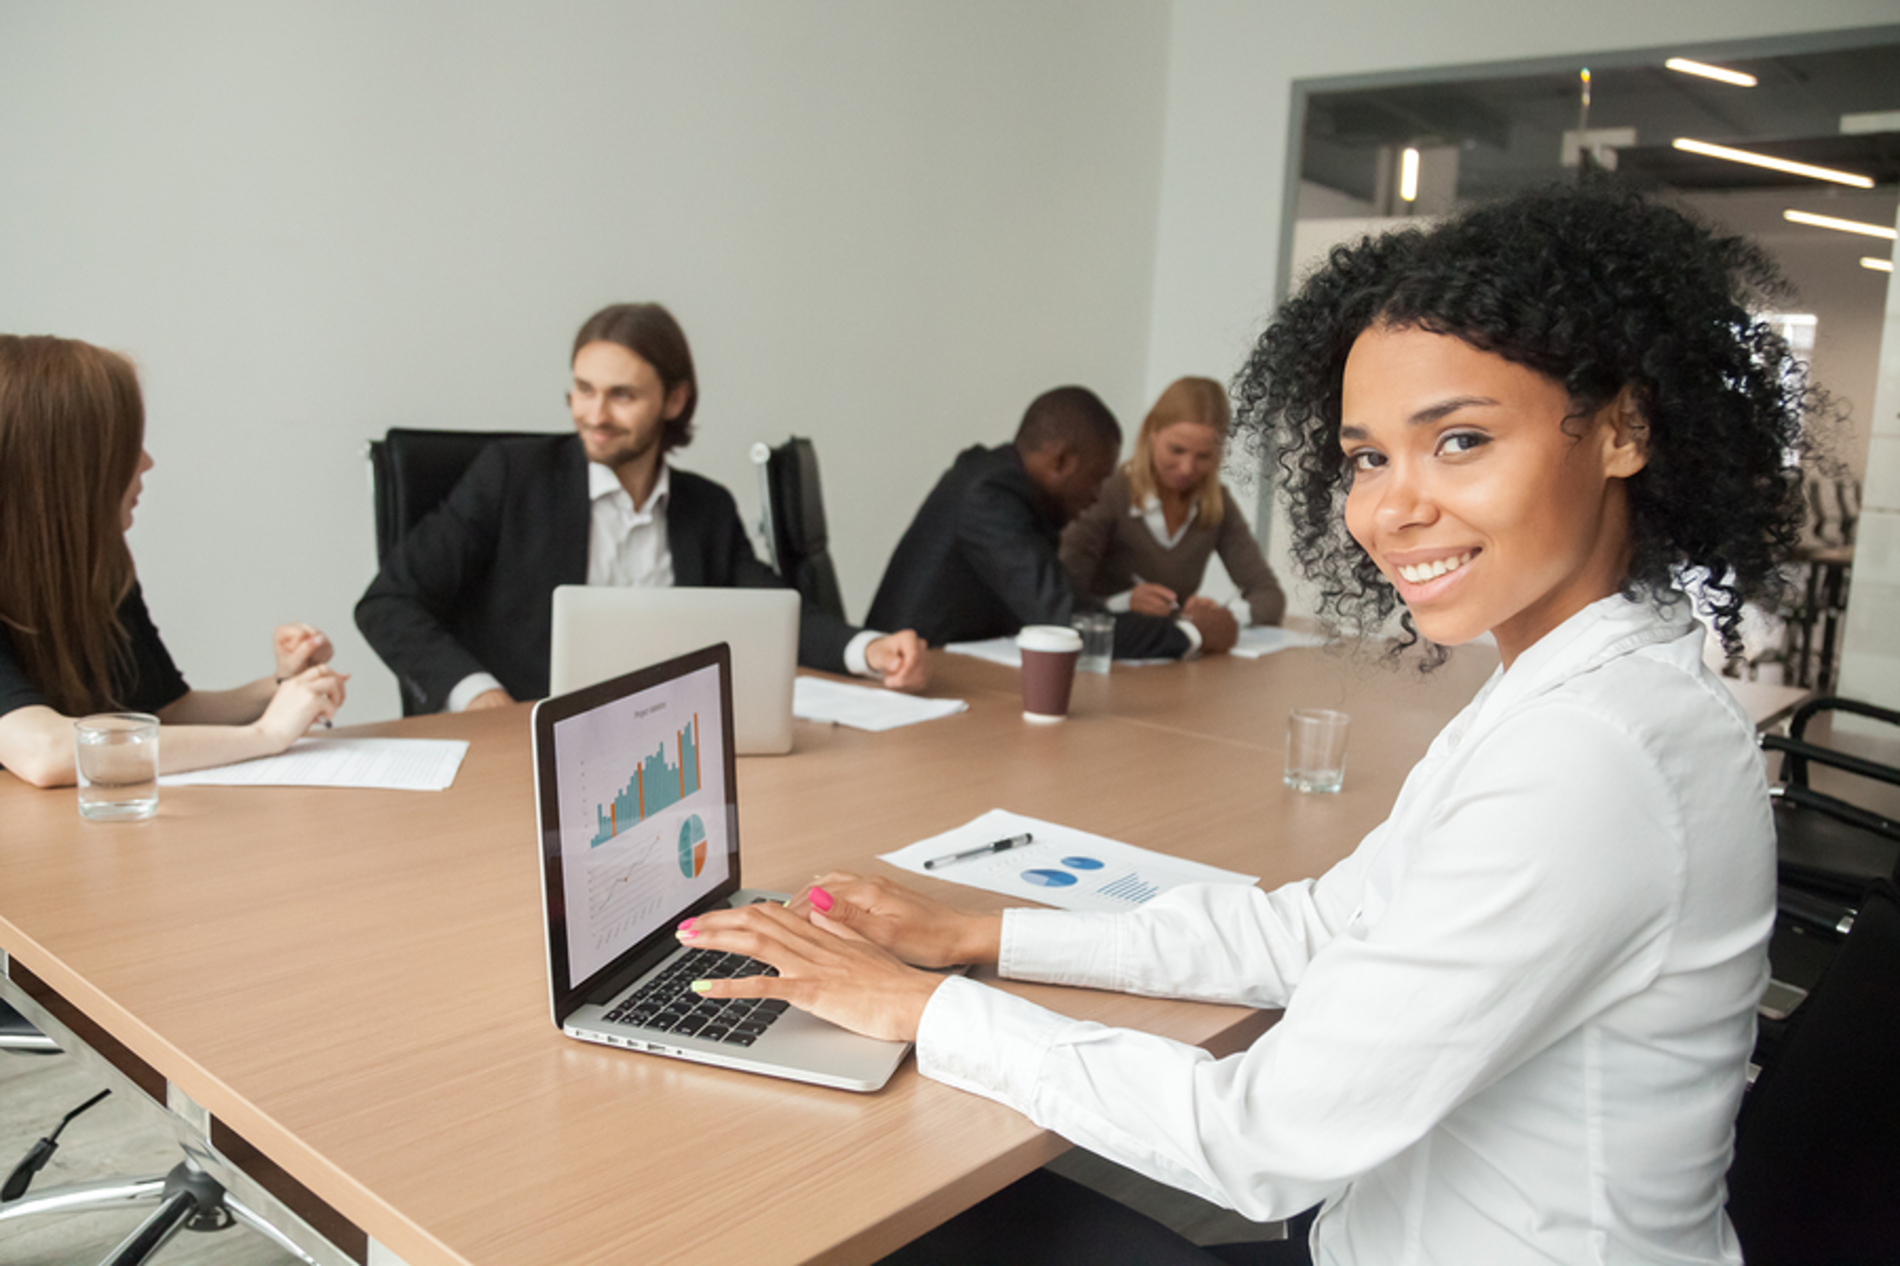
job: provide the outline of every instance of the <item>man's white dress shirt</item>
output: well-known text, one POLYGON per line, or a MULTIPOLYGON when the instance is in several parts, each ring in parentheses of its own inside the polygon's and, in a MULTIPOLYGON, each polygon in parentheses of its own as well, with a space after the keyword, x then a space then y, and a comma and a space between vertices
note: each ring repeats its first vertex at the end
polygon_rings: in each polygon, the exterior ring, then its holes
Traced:
POLYGON ((925 1075, 1006 1103, 1084 1147, 1258 1219, 1282 1218, 1325 1200, 1311 1237, 1317 1263, 1739 1263, 1723 1186, 1774 913, 1775 851, 1763 770, 1750 722, 1701 661, 1703 630, 1686 616, 1613 597, 1588 606, 1500 671, 1444 730, 1406 780, 1389 819, 1327 874, 1272 891, 1211 885, 1177 890, 1123 916, 1013 910, 1004 917, 1001 971, 1015 978, 1287 1009, 1284 1018, 1246 1051, 1225 1059, 1155 1036, 1073 1021, 966 978, 944 981, 925 1010, 917 1050, 925 1075))
MULTIPOLYGON (((674 579, 665 510, 670 493, 670 466, 662 459, 653 488, 643 505, 637 506, 612 468, 600 463, 588 462, 590 521, 586 583, 591 586, 672 587, 674 579)), ((446 703, 450 712, 463 711, 478 695, 502 686, 489 672, 469 674, 452 689, 446 703)), ((865 648, 881 634, 864 629, 845 646, 845 667, 858 676, 877 676, 865 659, 865 648)))

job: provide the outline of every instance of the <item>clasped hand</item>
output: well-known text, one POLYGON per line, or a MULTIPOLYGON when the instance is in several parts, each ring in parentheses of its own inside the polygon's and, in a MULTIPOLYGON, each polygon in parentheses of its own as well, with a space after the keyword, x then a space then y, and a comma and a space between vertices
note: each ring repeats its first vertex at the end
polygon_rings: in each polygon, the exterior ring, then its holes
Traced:
POLYGON ((328 666, 334 652, 334 644, 319 630, 307 624, 278 625, 273 634, 276 687, 256 725, 285 747, 306 732, 314 723, 331 721, 344 702, 348 675, 338 673, 328 666))

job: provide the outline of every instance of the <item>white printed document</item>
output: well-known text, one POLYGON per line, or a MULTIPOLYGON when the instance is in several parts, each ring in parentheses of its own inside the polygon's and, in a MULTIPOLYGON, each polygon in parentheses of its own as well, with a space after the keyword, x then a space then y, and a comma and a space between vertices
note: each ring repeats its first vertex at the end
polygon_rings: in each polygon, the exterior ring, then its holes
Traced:
POLYGON ((1075 829, 997 809, 945 833, 880 856, 883 860, 910 872, 1075 911, 1127 911, 1163 892, 1188 883, 1226 883, 1254 885, 1259 878, 1148 850, 1075 829), (927 868, 925 862, 976 849, 1026 833, 1032 837, 1029 843, 927 868))
MULTIPOLYGON (((1021 669, 1021 657, 1015 636, 1010 635, 979 641, 948 643, 942 648, 948 652, 966 655, 1016 669, 1021 669)), ((1163 658, 1131 659, 1116 658, 1113 663, 1123 666, 1143 666, 1176 663, 1175 659, 1163 658)))
POLYGON ((217 767, 161 776, 161 786, 220 785, 349 787, 420 791, 441 791, 451 786, 470 744, 462 740, 383 738, 303 738, 281 754, 217 767))
POLYGON ((928 699, 881 688, 852 685, 813 677, 800 676, 795 679, 793 712, 796 717, 807 720, 840 724, 867 731, 880 732, 947 716, 967 710, 968 704, 960 699, 928 699))
POLYGON ((971 656, 1020 670, 1021 664, 1020 653, 1014 636, 1003 636, 980 641, 947 643, 944 648, 948 652, 971 656))
POLYGON ((1254 659, 1282 650, 1299 647, 1314 647, 1326 644, 1327 638, 1321 634, 1298 631, 1275 626, 1249 626, 1240 629, 1238 642, 1229 653, 1238 657, 1254 659))

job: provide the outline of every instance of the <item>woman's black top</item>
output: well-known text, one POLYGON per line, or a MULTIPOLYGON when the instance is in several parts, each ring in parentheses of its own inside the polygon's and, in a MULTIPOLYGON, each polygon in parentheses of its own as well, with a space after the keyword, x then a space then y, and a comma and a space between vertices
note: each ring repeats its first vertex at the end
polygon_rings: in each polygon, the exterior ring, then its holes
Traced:
MULTIPOLYGON (((114 693, 125 710, 154 713, 186 694, 189 688, 165 647, 145 605, 140 587, 135 584, 122 603, 117 616, 128 635, 128 657, 114 677, 114 693)), ((49 705, 49 700, 27 675, 15 654, 5 626, 0 624, 0 716, 29 705, 49 705)))

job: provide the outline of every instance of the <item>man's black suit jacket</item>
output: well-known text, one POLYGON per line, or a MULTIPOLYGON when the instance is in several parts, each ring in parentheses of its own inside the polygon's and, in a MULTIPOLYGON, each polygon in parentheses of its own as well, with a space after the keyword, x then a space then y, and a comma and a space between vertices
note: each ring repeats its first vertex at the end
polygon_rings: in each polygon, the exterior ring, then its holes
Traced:
MULTIPOLYGON (((867 618, 873 628, 912 628, 933 646, 1014 634, 1027 624, 1068 625, 1080 602, 1058 555, 1063 512, 1028 475, 1013 444, 990 449, 978 445, 962 452, 925 501, 893 553, 867 618)), ((1115 653, 1118 658, 1178 657, 1189 651, 1190 639, 1172 620, 1123 612, 1116 618, 1115 653)))
MULTIPOLYGON (((427 710, 440 710, 455 685, 473 673, 487 671, 516 699, 541 698, 548 693, 553 588, 586 582, 591 514, 586 456, 577 436, 498 441, 485 449, 444 503, 407 533, 354 609, 358 628, 397 677, 405 695, 427 710)), ((665 514, 675 584, 682 587, 784 587, 779 575, 755 557, 730 493, 712 480, 673 467, 665 514)), ((844 672, 844 649, 858 630, 807 605, 801 617, 799 661, 809 667, 844 672)))

